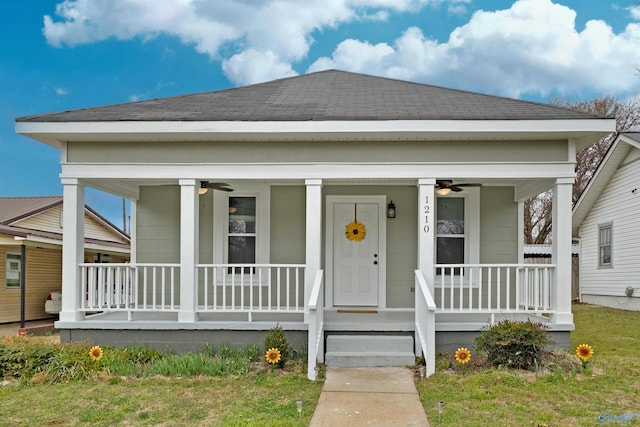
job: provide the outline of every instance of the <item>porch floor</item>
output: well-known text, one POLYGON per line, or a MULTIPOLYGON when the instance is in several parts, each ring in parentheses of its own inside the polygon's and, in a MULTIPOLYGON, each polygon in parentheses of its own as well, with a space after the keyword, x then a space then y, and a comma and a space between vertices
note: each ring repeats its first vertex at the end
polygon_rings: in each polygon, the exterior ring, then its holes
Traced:
MULTIPOLYGON (((125 330, 129 329, 158 330, 267 330, 278 324, 286 330, 307 330, 309 326, 305 323, 303 314, 270 312, 262 313, 252 313, 250 322, 247 313, 239 312, 213 313, 198 313, 196 322, 179 322, 177 312, 148 312, 107 312, 87 315, 84 320, 72 321, 57 321, 54 326, 58 329, 108 329, 125 330)), ((356 332, 385 332, 412 333, 415 329, 415 311, 411 308, 398 309, 340 308, 326 308, 324 312, 324 331, 329 332, 351 331, 356 332)), ((436 312, 436 332, 457 331, 478 331, 492 322, 498 322, 505 319, 524 321, 528 319, 547 324, 552 331, 570 331, 567 325, 555 325, 548 316, 540 316, 533 313, 494 313, 436 312)))

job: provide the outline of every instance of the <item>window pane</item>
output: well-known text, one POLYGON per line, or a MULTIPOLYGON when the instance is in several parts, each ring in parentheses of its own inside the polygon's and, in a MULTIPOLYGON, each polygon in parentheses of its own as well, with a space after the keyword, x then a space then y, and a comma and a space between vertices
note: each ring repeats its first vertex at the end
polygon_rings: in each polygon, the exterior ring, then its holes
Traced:
POLYGON ((464 198, 457 197, 453 198, 437 198, 437 234, 464 234, 464 198))
POLYGON ((600 255, 601 265, 610 264, 611 262, 611 247, 609 246, 604 246, 606 247, 601 247, 600 251, 600 255))
POLYGON ((464 264, 464 238, 459 238, 437 237, 437 264, 464 264))
POLYGON ((243 236, 230 236, 228 241, 229 245, 228 252, 228 263, 244 263, 251 264, 255 263, 255 237, 243 236))
MULTIPOLYGON (((464 264, 464 238, 437 237, 437 253, 436 260, 437 264, 464 264)), ((452 273, 450 268, 446 268, 444 269, 437 269, 436 274, 444 274, 448 275, 452 273)), ((454 275, 460 275, 460 268, 455 268, 453 272, 454 275)))
POLYGON ((20 287, 20 277, 21 263, 21 259, 20 255, 14 254, 6 254, 6 287, 20 287))
POLYGON ((256 197, 229 197, 229 233, 256 233, 256 197))
POLYGON ((607 225, 608 226, 601 226, 599 229, 599 265, 611 265, 612 260, 611 259, 611 226, 607 225))

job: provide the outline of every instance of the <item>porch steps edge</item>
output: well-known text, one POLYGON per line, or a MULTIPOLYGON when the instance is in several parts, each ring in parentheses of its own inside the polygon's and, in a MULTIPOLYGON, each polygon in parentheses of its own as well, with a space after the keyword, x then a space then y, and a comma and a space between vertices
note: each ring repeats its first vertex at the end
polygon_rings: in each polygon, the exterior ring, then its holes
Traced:
POLYGON ((330 367, 397 367, 410 366, 415 364, 415 356, 413 353, 401 352, 386 352, 382 353, 374 352, 327 352, 325 355, 325 364, 330 367))
POLYGON ((334 335, 327 336, 325 360, 326 365, 332 367, 382 367, 407 366, 415 364, 415 356, 413 352, 413 337, 405 335, 334 335))

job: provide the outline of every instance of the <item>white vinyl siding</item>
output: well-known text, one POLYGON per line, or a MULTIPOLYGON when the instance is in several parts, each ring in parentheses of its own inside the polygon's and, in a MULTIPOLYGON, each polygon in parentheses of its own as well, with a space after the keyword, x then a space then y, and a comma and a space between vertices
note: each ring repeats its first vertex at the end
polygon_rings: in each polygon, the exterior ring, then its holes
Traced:
POLYGON ((632 151, 613 176, 583 222, 580 228, 581 247, 580 262, 580 289, 582 295, 597 295, 625 297, 624 291, 629 286, 640 287, 640 190, 633 192, 635 188, 640 189, 640 161, 628 162, 629 156, 638 154, 632 151), (600 225, 615 224, 611 229, 611 253, 614 258, 610 268, 600 268, 600 225))

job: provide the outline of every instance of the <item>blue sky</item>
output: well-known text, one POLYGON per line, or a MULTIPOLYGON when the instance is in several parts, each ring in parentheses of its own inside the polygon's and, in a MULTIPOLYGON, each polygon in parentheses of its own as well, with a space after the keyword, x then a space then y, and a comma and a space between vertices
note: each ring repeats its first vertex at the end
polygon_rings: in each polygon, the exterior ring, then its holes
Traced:
MULTIPOLYGON (((556 95, 576 101, 609 94, 624 100, 638 96, 640 86, 640 2, 624 0, 267 0, 7 0, 0 2, 0 132, 0 196, 61 195, 59 153, 55 149, 16 134, 14 119, 25 115, 217 90, 330 68, 373 74, 473 91, 544 102, 556 95)), ((95 191, 87 191, 86 202, 121 227, 121 199, 95 191)))

